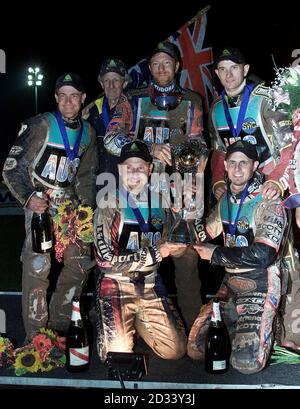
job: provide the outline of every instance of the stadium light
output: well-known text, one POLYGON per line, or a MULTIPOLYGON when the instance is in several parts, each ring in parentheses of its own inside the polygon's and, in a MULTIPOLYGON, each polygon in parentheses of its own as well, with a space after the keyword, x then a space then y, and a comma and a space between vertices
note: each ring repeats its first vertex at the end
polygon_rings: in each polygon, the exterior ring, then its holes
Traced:
POLYGON ((29 67, 28 70, 27 80, 27 84, 30 86, 34 86, 35 104, 35 113, 37 116, 38 110, 38 98, 37 87, 41 86, 42 85, 42 81, 44 77, 41 73, 39 67, 34 67, 36 68, 29 67))

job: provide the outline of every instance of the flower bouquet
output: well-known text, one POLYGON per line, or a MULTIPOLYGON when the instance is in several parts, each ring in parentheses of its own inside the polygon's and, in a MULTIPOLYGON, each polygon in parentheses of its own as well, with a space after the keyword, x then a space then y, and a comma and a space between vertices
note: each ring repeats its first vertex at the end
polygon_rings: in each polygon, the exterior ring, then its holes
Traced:
POLYGON ((293 67, 278 68, 276 76, 269 93, 269 103, 274 111, 280 110, 287 114, 287 119, 292 121, 293 127, 293 134, 291 142, 291 150, 292 156, 289 161, 289 195, 283 202, 285 207, 290 209, 300 207, 300 126, 300 65, 293 67))
POLYGON ((295 111, 300 108, 300 67, 299 65, 295 67, 291 67, 279 68, 276 73, 276 77, 270 89, 269 94, 269 102, 273 110, 279 110, 281 109, 288 113, 290 119, 292 119, 295 111))
POLYGON ((278 345, 274 345, 273 347, 272 354, 270 358, 269 363, 270 365, 279 364, 299 364, 300 362, 300 354, 299 352, 286 347, 282 347, 278 345))
POLYGON ((56 241, 55 246, 55 256, 58 261, 62 261, 65 249, 71 243, 80 246, 80 242, 90 243, 93 242, 93 210, 88 206, 83 205, 75 206, 69 199, 58 207, 57 213, 53 218, 54 232, 56 241))
POLYGON ((0 368, 4 369, 13 365, 14 361, 14 357, 13 350, 14 352, 14 347, 12 343, 8 338, 0 336, 0 368))
POLYGON ((0 368, 14 368, 15 372, 15 375, 20 376, 27 373, 46 372, 51 371, 52 369, 64 366, 66 361, 65 352, 65 337, 61 337, 56 333, 49 329, 41 328, 36 336, 34 336, 31 342, 22 347, 14 349, 12 343, 6 338, 0 336, 0 349, 1 353, 0 360, 0 368))

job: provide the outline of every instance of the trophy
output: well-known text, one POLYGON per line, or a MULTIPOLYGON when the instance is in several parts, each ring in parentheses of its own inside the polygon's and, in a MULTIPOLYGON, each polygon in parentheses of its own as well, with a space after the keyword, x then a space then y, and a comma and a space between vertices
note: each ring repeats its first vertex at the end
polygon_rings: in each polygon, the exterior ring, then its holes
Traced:
MULTIPOLYGON (((181 135, 170 137, 170 142, 172 161, 172 169, 180 178, 175 179, 174 187, 172 191, 174 199, 173 209, 171 213, 173 220, 167 236, 168 241, 177 243, 194 244, 198 242, 197 236, 194 225, 194 218, 202 217, 204 208, 203 181, 202 182, 200 188, 202 191, 201 199, 199 201, 198 194, 192 193, 188 204, 182 205, 182 190, 183 176, 185 184, 188 180, 191 188, 192 183, 195 183, 196 176, 199 164, 201 164, 205 167, 208 155, 208 150, 203 142, 202 138, 197 137, 191 138, 181 135)), ((200 187, 196 185, 198 191, 200 187)))

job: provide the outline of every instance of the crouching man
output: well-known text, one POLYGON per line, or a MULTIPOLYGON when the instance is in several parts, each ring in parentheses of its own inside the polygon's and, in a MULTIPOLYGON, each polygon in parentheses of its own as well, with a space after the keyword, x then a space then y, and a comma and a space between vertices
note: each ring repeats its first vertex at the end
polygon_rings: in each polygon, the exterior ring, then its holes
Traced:
MULTIPOLYGON (((270 353, 274 338, 273 324, 279 305, 281 297, 281 279, 280 268, 281 252, 289 226, 287 215, 280 199, 265 201, 262 196, 261 189, 263 182, 260 175, 256 170, 259 164, 256 147, 245 141, 238 141, 228 147, 225 159, 225 166, 228 176, 227 192, 223 195, 217 205, 208 216, 203 230, 198 234, 203 242, 214 238, 223 232, 224 240, 224 247, 205 243, 194 246, 201 258, 210 261, 212 265, 225 266, 226 274, 217 295, 221 299, 224 320, 228 328, 232 342, 231 363, 234 368, 243 373, 248 374, 258 372, 264 368, 270 353)), ((204 307, 195 321, 189 335, 188 344, 188 355, 194 359, 204 359, 204 343, 213 305, 209 303, 204 307)), ((198 231, 202 230, 198 225, 198 231)))
POLYGON ((115 207, 104 207, 100 191, 98 195, 98 207, 95 214, 95 242, 97 263, 101 273, 98 280, 96 302, 98 315, 97 336, 97 348, 101 360, 105 360, 107 352, 133 352, 135 333, 139 334, 158 356, 165 359, 179 359, 186 353, 186 338, 183 325, 174 307, 168 297, 160 277, 157 273, 158 266, 162 259, 184 249, 186 244, 171 244, 162 240, 165 217, 165 211, 161 208, 159 194, 149 189, 148 180, 152 170, 152 158, 146 144, 141 141, 133 141, 122 147, 118 168, 119 168, 120 180, 115 207))

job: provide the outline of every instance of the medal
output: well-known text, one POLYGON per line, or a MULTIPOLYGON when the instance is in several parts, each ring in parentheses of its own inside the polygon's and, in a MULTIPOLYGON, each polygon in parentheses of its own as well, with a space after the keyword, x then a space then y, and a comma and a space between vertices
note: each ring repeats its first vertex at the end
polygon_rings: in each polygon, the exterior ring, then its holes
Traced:
POLYGON ((230 233, 227 233, 226 236, 225 246, 231 248, 236 247, 235 239, 235 235, 231 235, 230 233))
POLYGON ((239 217, 241 210, 243 204, 248 192, 249 182, 248 182, 243 190, 235 219, 233 222, 232 220, 230 196, 230 194, 228 190, 227 193, 227 206, 228 210, 229 228, 229 233, 226 234, 225 243, 226 243, 226 247, 236 247, 235 238, 235 233, 236 229, 239 219, 239 217))
POLYGON ((148 237, 144 235, 141 237, 140 244, 140 248, 142 248, 150 246, 150 241, 148 237))
POLYGON ((69 167, 68 171, 70 178, 74 179, 72 178, 75 176, 76 170, 76 166, 75 166, 73 161, 70 161, 69 163, 69 167))

